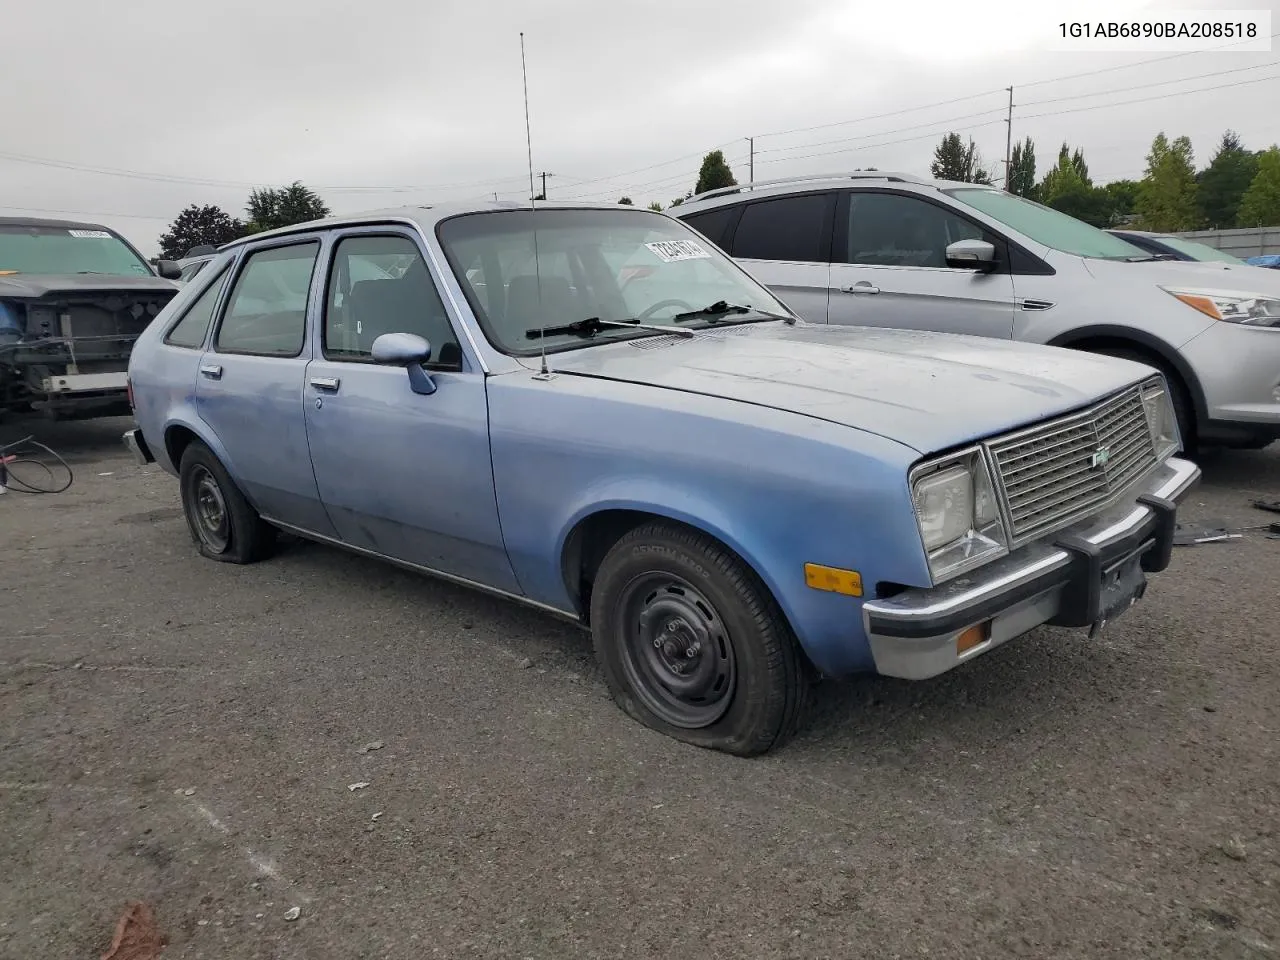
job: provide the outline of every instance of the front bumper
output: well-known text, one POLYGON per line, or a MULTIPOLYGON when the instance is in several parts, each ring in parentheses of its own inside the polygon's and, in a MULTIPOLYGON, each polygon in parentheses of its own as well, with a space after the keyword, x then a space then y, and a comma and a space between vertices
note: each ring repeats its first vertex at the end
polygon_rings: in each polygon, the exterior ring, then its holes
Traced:
POLYGON ((888 598, 869 601, 863 605, 863 620, 878 674, 919 680, 940 674, 1040 625, 1091 627, 1094 633, 1144 596, 1147 574, 1167 568, 1172 550, 1177 504, 1199 481, 1200 469, 1188 460, 1170 459, 1147 478, 1138 492, 1119 506, 936 588, 907 590, 888 598))
POLYGON ((1280 438, 1280 330, 1245 326, 1224 322, 1215 322, 1179 350, 1196 375, 1204 394, 1206 423, 1201 439, 1238 440, 1280 438))
POLYGON ((155 462, 155 457, 151 452, 140 429, 127 430, 123 435, 123 441, 127 448, 133 456, 136 463, 141 467, 155 462))

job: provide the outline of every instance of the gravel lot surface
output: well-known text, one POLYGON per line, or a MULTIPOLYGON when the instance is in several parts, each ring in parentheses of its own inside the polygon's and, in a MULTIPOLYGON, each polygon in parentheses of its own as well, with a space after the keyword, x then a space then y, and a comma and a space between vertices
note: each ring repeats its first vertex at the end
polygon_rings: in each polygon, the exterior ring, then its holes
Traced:
MULTIPOLYGON (((76 485, 60 496, 0 498, 0 865, 0 957, 28 960, 102 957, 129 902, 152 906, 170 958, 691 957, 1280 958, 1280 542, 1255 531, 1230 542, 1182 548, 1139 605, 1095 642, 1080 632, 1043 630, 930 683, 869 679, 824 684, 805 732, 785 750, 750 762, 681 746, 631 722, 609 702, 583 633, 536 613, 324 547, 294 542, 268 563, 244 568, 201 560, 189 542, 171 477, 132 465, 119 441, 125 420, 29 427, 74 462, 76 485)), ((1267 451, 1214 455, 1183 519, 1252 525, 1280 519, 1249 507, 1252 496, 1280 497, 1280 444, 1267 451)), ((23 426, 0 426, 0 443, 23 426)))

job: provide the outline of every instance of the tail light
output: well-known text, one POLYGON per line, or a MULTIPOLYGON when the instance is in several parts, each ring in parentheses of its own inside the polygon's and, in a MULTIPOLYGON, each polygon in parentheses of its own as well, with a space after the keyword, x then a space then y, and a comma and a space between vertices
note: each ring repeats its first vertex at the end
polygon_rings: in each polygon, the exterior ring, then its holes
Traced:
POLYGON ((131 410, 136 410, 134 402, 134 395, 131 381, 127 376, 126 381, 126 389, 128 402, 131 410))

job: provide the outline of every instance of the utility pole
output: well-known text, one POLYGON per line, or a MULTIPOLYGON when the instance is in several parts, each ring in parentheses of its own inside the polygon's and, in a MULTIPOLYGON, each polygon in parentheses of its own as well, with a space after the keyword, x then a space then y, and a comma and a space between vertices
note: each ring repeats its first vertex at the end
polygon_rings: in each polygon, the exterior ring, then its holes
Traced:
POLYGON ((555 176, 555 174, 547 171, 542 171, 539 175, 541 179, 542 186, 541 197, 545 200, 547 196, 547 190, 546 181, 549 176, 555 176))
POLYGON ((754 137, 748 137, 749 147, 749 183, 754 183, 754 137))
POLYGON ((1005 192, 1009 192, 1009 188, 1011 172, 1011 143, 1012 121, 1013 99, 1013 86, 1007 88, 1009 94, 1008 103, 1008 111, 1006 121, 1007 128, 1006 135, 1006 146, 1005 169, 1004 188, 1005 192))

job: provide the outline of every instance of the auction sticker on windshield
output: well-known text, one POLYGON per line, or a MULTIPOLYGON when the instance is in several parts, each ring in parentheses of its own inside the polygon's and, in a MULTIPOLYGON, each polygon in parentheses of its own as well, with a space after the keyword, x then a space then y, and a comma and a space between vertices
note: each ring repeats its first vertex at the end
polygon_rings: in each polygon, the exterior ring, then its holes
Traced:
POLYGON ((72 229, 68 231, 71 236, 79 238, 100 239, 111 239, 111 234, 105 231, 97 230, 90 230, 72 229))
POLYGON ((648 243, 644 245, 658 257, 666 263, 692 259, 709 259, 711 254, 696 241, 682 240, 671 240, 648 243))

